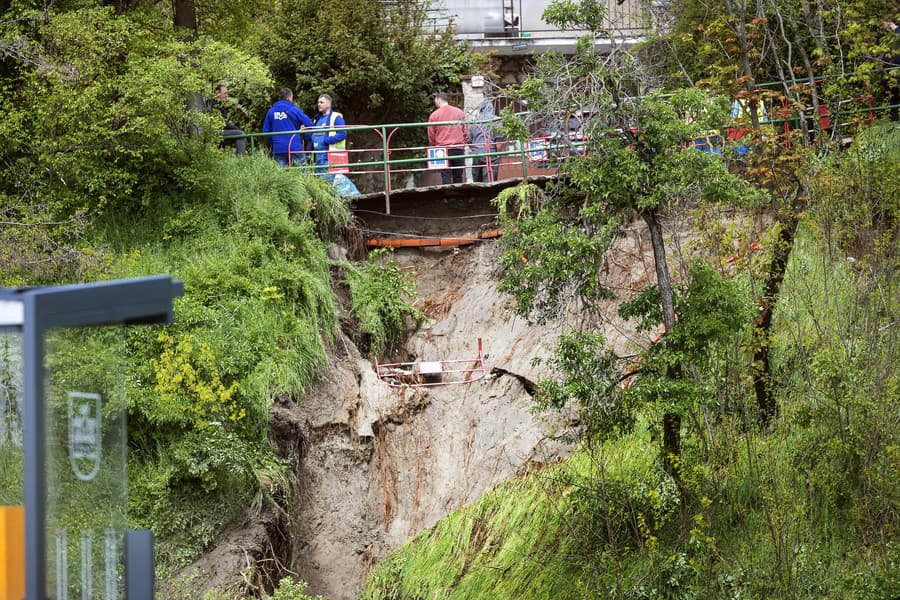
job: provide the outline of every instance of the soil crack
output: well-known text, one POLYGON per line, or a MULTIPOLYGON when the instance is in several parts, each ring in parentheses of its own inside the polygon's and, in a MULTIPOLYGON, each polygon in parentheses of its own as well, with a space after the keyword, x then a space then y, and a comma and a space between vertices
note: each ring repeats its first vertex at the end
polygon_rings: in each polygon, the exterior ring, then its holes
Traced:
POLYGON ((493 376, 508 376, 517 379, 523 386, 526 392, 532 397, 534 396, 537 388, 536 382, 520 374, 515 373, 499 367, 493 367, 489 373, 493 376))

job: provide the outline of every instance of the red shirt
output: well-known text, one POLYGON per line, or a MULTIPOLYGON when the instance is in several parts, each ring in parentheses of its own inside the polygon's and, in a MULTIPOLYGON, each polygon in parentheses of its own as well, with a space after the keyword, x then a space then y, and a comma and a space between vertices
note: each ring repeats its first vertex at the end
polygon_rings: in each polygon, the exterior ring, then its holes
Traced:
MULTIPOLYGON (((467 136, 467 128, 461 124, 456 125, 428 126, 428 138, 430 146, 457 147, 461 147, 466 144, 467 136)), ((465 121, 465 113, 460 109, 454 106, 448 104, 438 108, 432 112, 428 122, 457 121, 465 121)))

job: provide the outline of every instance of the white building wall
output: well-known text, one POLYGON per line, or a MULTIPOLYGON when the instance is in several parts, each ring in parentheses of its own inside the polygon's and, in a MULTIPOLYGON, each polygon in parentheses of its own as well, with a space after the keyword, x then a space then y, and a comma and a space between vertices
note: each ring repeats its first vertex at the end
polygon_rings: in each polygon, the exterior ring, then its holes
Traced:
MULTIPOLYGON (((504 25, 504 17, 518 16, 518 31, 530 34, 560 33, 556 28, 545 23, 541 16, 552 0, 431 0, 431 9, 453 20, 457 34, 471 34, 502 35, 507 31, 504 25)), ((645 25, 642 19, 644 6, 648 2, 641 0, 606 0, 609 28, 614 31, 642 29, 645 25)))

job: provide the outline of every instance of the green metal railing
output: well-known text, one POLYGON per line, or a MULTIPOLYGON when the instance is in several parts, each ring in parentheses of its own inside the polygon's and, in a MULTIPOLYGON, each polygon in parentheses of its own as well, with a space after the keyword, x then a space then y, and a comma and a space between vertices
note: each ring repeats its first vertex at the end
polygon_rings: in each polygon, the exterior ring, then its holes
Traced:
MULTIPOLYGON (((497 118, 488 120, 397 123, 374 125, 348 125, 340 127, 308 128, 292 131, 245 134, 250 144, 250 152, 256 152, 266 139, 275 136, 291 136, 290 157, 296 157, 299 167, 314 171, 317 166, 307 161, 316 151, 303 149, 301 141, 304 136, 335 130, 347 131, 349 137, 354 132, 374 132, 381 141, 381 147, 353 147, 348 143, 347 155, 378 152, 382 155, 377 160, 350 160, 329 165, 331 172, 349 170, 351 174, 382 174, 388 214, 390 210, 390 195, 393 189, 391 176, 403 173, 412 173, 441 170, 428 166, 432 160, 425 154, 428 146, 396 147, 391 144, 395 134, 404 129, 425 129, 432 126, 462 125, 466 127, 482 127, 488 130, 491 123, 496 123, 497 118), (411 157, 395 157, 391 154, 419 154, 411 157)), ((485 159, 485 166, 489 179, 493 179, 492 167, 504 165, 507 170, 510 165, 521 166, 522 179, 527 179, 529 162, 537 164, 545 161, 529 161, 529 155, 536 153, 534 149, 529 150, 527 145, 515 142, 501 142, 491 141, 486 143, 490 150, 483 152, 468 152, 461 159, 485 159), (514 145, 513 149, 497 150, 497 143, 514 145), (506 157, 516 157, 512 162, 506 157)))
MULTIPOLYGON (((287 132, 246 134, 252 152, 258 151, 266 139, 278 135, 292 135, 297 151, 291 150, 290 156, 299 158, 299 167, 316 170, 316 165, 307 163, 314 151, 303 149, 302 141, 305 136, 337 129, 347 132, 349 138, 354 132, 374 134, 381 141, 378 147, 354 147, 349 142, 345 162, 329 164, 329 172, 344 172, 350 175, 381 175, 387 210, 390 214, 390 196, 393 189, 391 177, 403 173, 420 173, 440 170, 431 166, 427 151, 428 146, 396 147, 392 143, 397 133, 406 130, 421 130, 434 126, 448 126, 483 127, 486 139, 490 139, 490 128, 499 120, 495 117, 485 120, 400 123, 372 125, 347 125, 340 127, 309 128, 287 132), (351 157, 366 153, 381 156, 374 159, 353 160, 351 157)), ((528 179, 530 166, 551 174, 558 162, 575 153, 583 153, 585 144, 582 131, 574 139, 561 127, 551 127, 547 135, 538 135, 527 141, 487 142, 487 150, 483 152, 471 152, 455 159, 483 159, 484 164, 471 165, 484 168, 489 182, 493 180, 493 167, 502 168, 507 178, 528 179)), ((869 101, 869 106, 857 106, 847 110, 829 108, 818 114, 813 114, 808 106, 802 109, 788 105, 770 108, 771 115, 761 123, 768 126, 782 126, 787 130, 802 118, 823 121, 827 119, 852 119, 861 116, 860 120, 871 121, 876 113, 900 109, 898 104, 872 105, 872 94, 867 94, 847 101, 869 101)), ((758 89, 772 87, 780 82, 757 84, 758 89)), ((741 124, 732 122, 721 127, 722 132, 741 124)), ((791 83, 808 84, 809 80, 799 79, 791 83)), ((834 127, 853 123, 835 123, 834 127)), ((885 73, 900 67, 884 69, 885 73)))

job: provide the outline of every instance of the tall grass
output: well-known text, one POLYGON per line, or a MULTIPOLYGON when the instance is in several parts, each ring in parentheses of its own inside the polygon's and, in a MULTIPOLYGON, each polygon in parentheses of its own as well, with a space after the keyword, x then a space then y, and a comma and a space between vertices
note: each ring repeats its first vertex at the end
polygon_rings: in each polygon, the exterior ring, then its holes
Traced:
POLYGON ((347 206, 321 180, 298 170, 283 169, 263 156, 239 158, 215 153, 175 197, 159 198, 156 206, 142 208, 129 215, 106 215, 94 233, 99 243, 114 250, 106 275, 119 278, 166 272, 184 281, 185 295, 175 301, 175 323, 166 327, 135 328, 127 334, 131 362, 127 377, 129 411, 130 475, 129 509, 132 520, 157 532, 161 571, 168 572, 191 560, 260 493, 277 493, 282 501, 289 497, 289 489, 264 489, 260 481, 287 483, 290 466, 276 458, 268 436, 268 414, 274 395, 285 394, 299 400, 325 366, 325 347, 337 326, 337 311, 323 235, 333 236, 351 220, 347 206))

